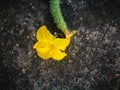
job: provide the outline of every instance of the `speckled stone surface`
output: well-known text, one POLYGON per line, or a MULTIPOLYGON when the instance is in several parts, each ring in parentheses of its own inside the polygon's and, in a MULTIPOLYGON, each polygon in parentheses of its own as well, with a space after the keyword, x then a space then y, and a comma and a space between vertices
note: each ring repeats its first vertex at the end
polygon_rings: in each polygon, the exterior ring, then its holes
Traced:
POLYGON ((35 50, 33 50, 33 46, 36 41, 35 35, 38 28, 42 25, 46 25, 53 35, 56 32, 61 33, 57 28, 49 11, 49 0, 2 0, 0 3, 0 90, 120 90, 120 1, 118 0, 61 0, 61 6, 62 12, 69 29, 71 30, 76 29, 77 31, 76 35, 72 39, 70 46, 66 49, 68 56, 63 59, 62 61, 58 62, 51 59, 47 60, 43 60, 37 56, 35 50))

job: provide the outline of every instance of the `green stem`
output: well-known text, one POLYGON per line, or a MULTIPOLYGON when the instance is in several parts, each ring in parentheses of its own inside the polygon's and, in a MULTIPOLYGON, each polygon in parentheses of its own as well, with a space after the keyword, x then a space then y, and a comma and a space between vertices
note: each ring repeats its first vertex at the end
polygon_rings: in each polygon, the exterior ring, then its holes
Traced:
POLYGON ((54 21, 57 25, 57 26, 63 33, 66 29, 67 31, 67 26, 62 15, 62 13, 60 7, 60 0, 50 0, 50 10, 52 15, 54 19, 54 21))

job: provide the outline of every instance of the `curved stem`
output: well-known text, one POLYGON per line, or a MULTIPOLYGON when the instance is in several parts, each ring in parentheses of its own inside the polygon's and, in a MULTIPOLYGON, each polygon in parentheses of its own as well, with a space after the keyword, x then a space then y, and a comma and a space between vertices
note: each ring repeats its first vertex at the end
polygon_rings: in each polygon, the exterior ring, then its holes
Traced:
POLYGON ((62 13, 60 7, 60 0, 50 0, 50 10, 52 15, 54 19, 54 21, 57 25, 58 28, 63 32, 65 32, 67 30, 67 26, 62 15, 62 13))

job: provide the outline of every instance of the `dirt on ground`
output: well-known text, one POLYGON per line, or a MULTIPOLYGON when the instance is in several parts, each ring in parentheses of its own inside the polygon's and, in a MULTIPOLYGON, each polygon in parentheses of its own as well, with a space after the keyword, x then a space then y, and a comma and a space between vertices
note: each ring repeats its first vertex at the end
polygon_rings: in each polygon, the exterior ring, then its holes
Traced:
POLYGON ((67 56, 61 61, 56 61, 52 59, 44 60, 38 57, 36 52, 33 48, 33 46, 37 40, 36 39, 36 33, 38 28, 45 24, 52 34, 57 33, 62 33, 57 28, 50 13, 49 6, 49 0, 1 0, 0 5, 0 90, 120 90, 120 1, 118 0, 61 0, 61 7, 63 16, 68 26, 69 30, 78 30, 74 37, 72 37, 71 43, 67 49, 67 56))

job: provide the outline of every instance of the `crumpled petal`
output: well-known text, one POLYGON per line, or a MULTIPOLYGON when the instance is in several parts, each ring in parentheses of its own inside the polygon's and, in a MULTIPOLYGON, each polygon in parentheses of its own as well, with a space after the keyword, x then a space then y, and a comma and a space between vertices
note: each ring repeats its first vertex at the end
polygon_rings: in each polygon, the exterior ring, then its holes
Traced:
POLYGON ((42 58, 43 59, 47 59, 51 58, 50 54, 48 53, 49 49, 45 48, 47 49, 43 48, 39 48, 38 50, 37 48, 37 52, 38 56, 42 58), (42 50, 46 51, 47 52, 42 52, 42 50))
POLYGON ((46 26, 43 26, 38 29, 36 37, 37 37, 38 43, 37 41, 33 47, 35 49, 36 49, 38 56, 42 58, 42 59, 46 59, 53 58, 54 60, 58 60, 58 61, 63 59, 67 54, 64 52, 66 48, 70 43, 71 37, 72 36, 76 33, 75 32, 74 30, 71 34, 67 29, 66 32, 64 32, 66 36, 66 38, 56 38, 47 30, 46 26))
POLYGON ((59 61, 63 59, 67 54, 66 53, 59 50, 60 49, 53 48, 52 50, 51 57, 55 60, 59 61))
POLYGON ((67 29, 64 33, 65 33, 67 39, 72 37, 72 36, 78 31, 74 30, 71 32, 70 33, 67 29))
POLYGON ((63 38, 59 39, 61 38, 55 38, 57 39, 53 40, 53 43, 55 47, 63 51, 65 51, 66 47, 70 44, 70 39, 61 39, 63 38))
POLYGON ((45 44, 37 42, 34 46, 35 50, 36 49, 38 56, 44 59, 47 59, 51 57, 51 55, 49 53, 51 49, 48 44, 45 44))
POLYGON ((47 42, 53 39, 55 37, 47 30, 46 26, 42 26, 38 29, 37 34, 36 36, 38 41, 43 42, 47 42))
POLYGON ((33 47, 35 49, 40 48, 38 47, 43 47, 41 48, 46 47, 44 46, 48 44, 44 42, 36 42, 33 47))

